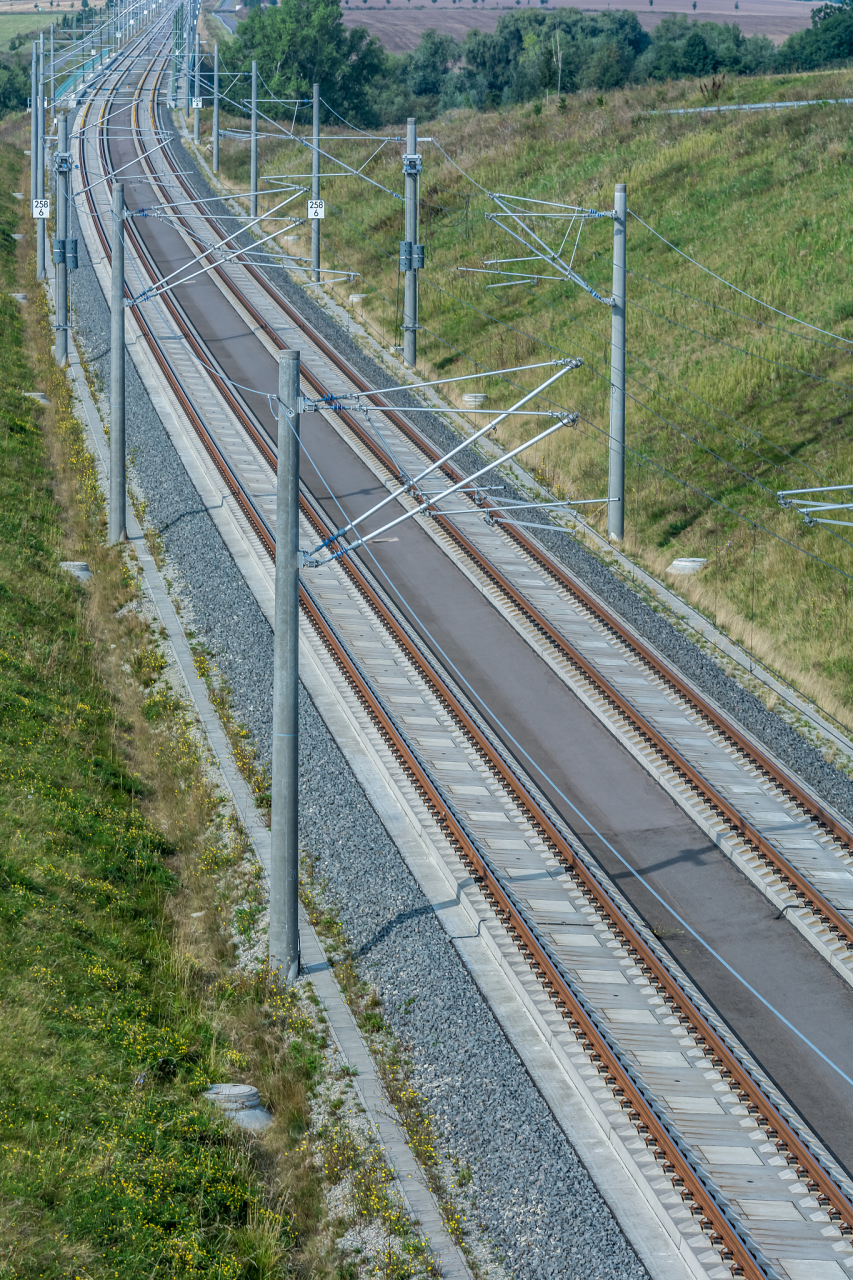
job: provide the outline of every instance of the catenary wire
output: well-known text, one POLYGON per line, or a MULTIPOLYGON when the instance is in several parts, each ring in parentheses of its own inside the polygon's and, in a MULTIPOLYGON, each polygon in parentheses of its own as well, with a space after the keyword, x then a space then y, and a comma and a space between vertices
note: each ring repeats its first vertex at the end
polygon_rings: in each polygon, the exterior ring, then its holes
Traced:
POLYGON ((849 347, 852 344, 850 340, 791 315, 752 295, 718 275, 670 242, 641 218, 632 210, 628 208, 628 213, 665 244, 694 265, 734 291, 754 302, 783 317, 845 344, 849 347))
MULTIPOLYGON (((500 731, 546 783, 630 873, 687 932, 779 1021, 785 1026, 808 1048, 853 1088, 853 1079, 777 1009, 707 942, 652 886, 644 874, 631 865, 571 800, 545 770, 525 749, 481 695, 472 686, 376 559, 368 546, 366 551, 376 571, 387 584, 429 643, 500 731)), ((346 513, 302 441, 298 436, 300 446, 345 520, 346 513)), ((295 430, 289 415, 285 415, 291 431, 295 430)))

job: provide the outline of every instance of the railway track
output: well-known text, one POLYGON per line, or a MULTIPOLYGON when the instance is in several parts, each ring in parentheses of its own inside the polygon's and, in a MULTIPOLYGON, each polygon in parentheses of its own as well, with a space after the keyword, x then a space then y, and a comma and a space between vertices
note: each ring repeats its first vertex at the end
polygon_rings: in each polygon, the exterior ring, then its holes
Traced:
MULTIPOLYGON (((320 643, 340 688, 360 710, 373 739, 446 846, 465 865, 494 920, 546 992, 561 1027, 608 1092, 619 1123, 649 1155, 682 1204, 683 1252, 697 1275, 792 1276, 791 1260, 830 1266, 853 1255, 853 1191, 844 1174, 590 858, 535 782, 518 767, 466 694, 430 654, 370 569, 348 556, 301 588, 303 619, 320 643), (745 1204, 779 1205, 779 1219, 751 1215, 745 1204), (687 1247, 698 1235, 705 1253, 687 1247)), ((274 557, 274 502, 246 477, 247 456, 273 472, 276 454, 266 432, 213 362, 174 298, 162 302, 168 321, 181 332, 192 360, 182 368, 168 353, 151 307, 134 307, 134 320, 214 474, 233 499, 269 561, 274 557), (205 379, 214 389, 216 412, 226 411, 229 427, 212 426, 203 400, 205 379)), ((442 517, 439 529, 473 565, 626 719, 638 710, 587 660, 459 525, 442 517)), ((546 555, 519 530, 500 532, 584 607, 596 626, 614 632, 615 622, 546 555)), ((398 467, 352 413, 342 426, 389 476, 398 467)), ((327 537, 336 526, 307 490, 301 504, 305 540, 327 537)), ((103 205, 90 183, 89 158, 81 148, 81 176, 103 255, 109 257, 103 205)), ((807 883, 809 908, 847 939, 850 922, 807 883)), ((696 699, 692 690, 681 691, 631 635, 621 632, 616 639, 682 698, 696 699)), ((144 83, 148 87, 151 124, 160 73, 155 55, 136 89, 134 111, 140 152, 146 150, 137 118, 144 83)), ((98 156, 105 176, 109 174, 109 87, 100 108, 98 156)), ((792 802, 841 841, 834 814, 805 807, 812 798, 791 791, 792 802)), ((673 743, 648 739, 697 788, 704 779, 687 758, 673 761, 673 743)), ((158 269, 141 237, 131 228, 129 248, 152 282, 158 269)), ((382 408, 388 423, 423 454, 425 443, 398 412, 382 408)), ((285 343, 260 311, 255 319, 273 350, 285 343)), ((750 756, 775 787, 784 785, 772 761, 750 756)), ((283 299, 269 295, 294 324, 298 316, 283 299)), ((689 705, 703 718, 715 710, 692 700, 689 705)), ((747 838, 764 839, 735 813, 747 838)), ((251 313, 256 304, 243 294, 238 305, 251 313)), ((308 369, 318 395, 330 394, 308 369)), ((737 749, 754 751, 754 744, 734 742, 737 749)), ((715 720, 714 733, 728 732, 715 720)))
MULTIPOLYGON (((853 984, 853 834, 845 821, 672 667, 522 528, 502 521, 502 533, 560 593, 567 593, 619 647, 667 691, 666 713, 673 707, 691 716, 690 737, 697 718, 725 752, 751 767, 783 808, 783 825, 794 812, 798 817, 797 849, 785 850, 783 840, 792 843, 791 833, 771 834, 780 824, 778 814, 768 814, 764 824, 752 819, 744 804, 665 729, 579 647, 572 644, 565 631, 496 562, 493 537, 490 545, 436 508, 430 517, 456 555, 464 558, 500 605, 523 618, 531 635, 578 674, 597 700, 603 700, 615 715, 610 718, 618 734, 630 730, 653 755, 658 776, 664 776, 677 798, 711 810, 705 827, 719 842, 721 821, 741 869, 787 913, 845 979, 853 984)), ((410 462, 409 476, 441 457, 436 447, 381 395, 369 399, 382 410, 383 426, 396 434, 392 453, 355 413, 340 407, 336 415, 348 434, 375 461, 383 480, 406 481, 400 470, 400 459, 410 462)), ((342 374, 350 390, 370 391, 365 379, 316 332, 256 267, 242 261, 239 268, 270 301, 342 374)), ((288 346, 269 317, 239 286, 232 271, 215 265, 215 275, 272 345, 281 350, 288 346)), ((340 393, 307 367, 305 376, 318 398, 333 402, 340 393)), ((475 521, 497 509, 497 502, 481 491, 471 509, 475 521)), ((466 475, 450 462, 440 468, 449 485, 463 481, 466 475)), ((190 218, 181 215, 176 219, 196 244, 200 238, 190 218)), ((183 174, 172 175, 187 200, 196 196, 183 174)), ((224 233, 213 218, 202 219, 212 235, 221 238, 224 233)), ((153 97, 149 101, 150 124, 155 127, 153 97)))

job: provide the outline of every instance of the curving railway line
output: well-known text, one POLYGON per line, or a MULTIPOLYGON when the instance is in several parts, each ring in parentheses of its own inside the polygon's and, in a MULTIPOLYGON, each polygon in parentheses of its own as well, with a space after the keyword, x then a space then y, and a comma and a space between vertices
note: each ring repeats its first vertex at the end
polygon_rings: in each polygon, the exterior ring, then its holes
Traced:
MULTIPOLYGON (((760 1003, 762 993, 837 1063, 852 1060, 853 893, 845 899, 853 839, 843 819, 693 687, 522 529, 486 523, 491 498, 471 493, 459 514, 406 522, 393 543, 306 573, 300 589, 303 633, 398 787, 442 847, 450 875, 474 899, 496 948, 544 998, 538 1015, 561 1044, 638 1182, 652 1179, 687 1275, 807 1280, 846 1274, 853 1254, 853 1144, 849 1087, 760 1003), (751 994, 712 956, 680 938, 671 922, 686 917, 747 975, 751 994), (726 924, 740 936, 728 952, 726 924), (779 902, 790 920, 774 920, 779 902)), ((265 394, 251 395, 240 386, 276 389, 277 352, 298 344, 305 380, 319 400, 370 388, 260 270, 240 259, 132 309, 132 322, 211 487, 229 499, 259 577, 268 583, 275 550, 275 426, 265 394)), ((122 168, 129 211, 196 197, 169 148, 148 155, 158 131, 164 56, 155 34, 121 64, 78 117, 78 192, 87 205, 93 259, 109 264, 109 175, 122 168)), ((318 541, 440 454, 404 414, 377 396, 371 418, 356 411, 306 413, 301 520, 305 545, 318 541)), ((129 220, 126 252, 135 295, 225 235, 217 219, 188 206, 167 217, 129 220)), ((432 479, 445 488, 465 477, 450 464, 432 479)))

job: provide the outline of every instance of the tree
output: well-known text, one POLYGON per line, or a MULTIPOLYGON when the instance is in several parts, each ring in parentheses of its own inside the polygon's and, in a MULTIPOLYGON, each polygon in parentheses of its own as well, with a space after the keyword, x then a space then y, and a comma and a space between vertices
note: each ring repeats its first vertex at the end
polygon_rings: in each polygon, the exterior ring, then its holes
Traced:
POLYGON ((793 34, 778 50, 777 65, 780 70, 811 70, 825 65, 848 60, 853 56, 853 3, 849 0, 841 0, 841 4, 829 3, 811 11, 811 29, 793 34))
POLYGON ((611 41, 600 46, 593 56, 584 75, 584 80, 588 86, 605 90, 610 90, 624 85, 630 71, 630 64, 623 47, 611 41))
MULTIPOLYGON (((250 70, 252 60, 257 60, 259 72, 274 97, 281 99, 308 98, 315 82, 320 83, 323 98, 333 110, 360 123, 371 125, 375 123, 369 100, 370 83, 385 70, 386 55, 381 45, 365 28, 348 28, 344 26, 338 0, 285 0, 277 6, 251 10, 247 18, 239 24, 233 48, 237 65, 241 70, 250 70)), ((291 109, 271 103, 267 109, 271 115, 287 115, 291 109)))
POLYGON ((716 68, 714 57, 699 29, 694 29, 690 34, 684 44, 682 52, 682 74, 696 76, 704 76, 712 73, 716 68))
POLYGON ((462 46, 451 36, 431 29, 424 33, 418 45, 409 57, 406 73, 406 79, 411 92, 417 96, 436 96, 441 93, 442 83, 450 64, 459 60, 462 53, 462 46))
POLYGON ((16 58, 12 64, 0 64, 0 116, 4 116, 10 112, 23 110, 26 106, 29 98, 30 81, 29 66, 25 66, 16 58))

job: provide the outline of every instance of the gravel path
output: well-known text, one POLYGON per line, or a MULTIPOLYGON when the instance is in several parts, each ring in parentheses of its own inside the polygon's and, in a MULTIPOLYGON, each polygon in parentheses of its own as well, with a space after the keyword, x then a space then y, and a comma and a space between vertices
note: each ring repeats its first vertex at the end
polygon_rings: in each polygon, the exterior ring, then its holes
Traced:
MULTIPOLYGON (((300 696, 300 843, 316 855, 318 868, 363 965, 384 1001, 386 1020, 403 1041, 413 1062, 413 1081, 432 1107, 445 1154, 471 1166, 473 1177, 465 1199, 477 1203, 474 1219, 511 1276, 526 1280, 640 1280, 646 1272, 490 1012, 305 691, 300 696)), ((197 633, 205 641, 231 690, 235 714, 250 728, 263 753, 271 735, 272 632, 205 510, 129 358, 126 369, 127 439, 135 486, 147 502, 146 519, 161 535, 197 633)), ((70 276, 76 334, 89 363, 108 387, 109 312, 77 226, 81 268, 70 276)))

